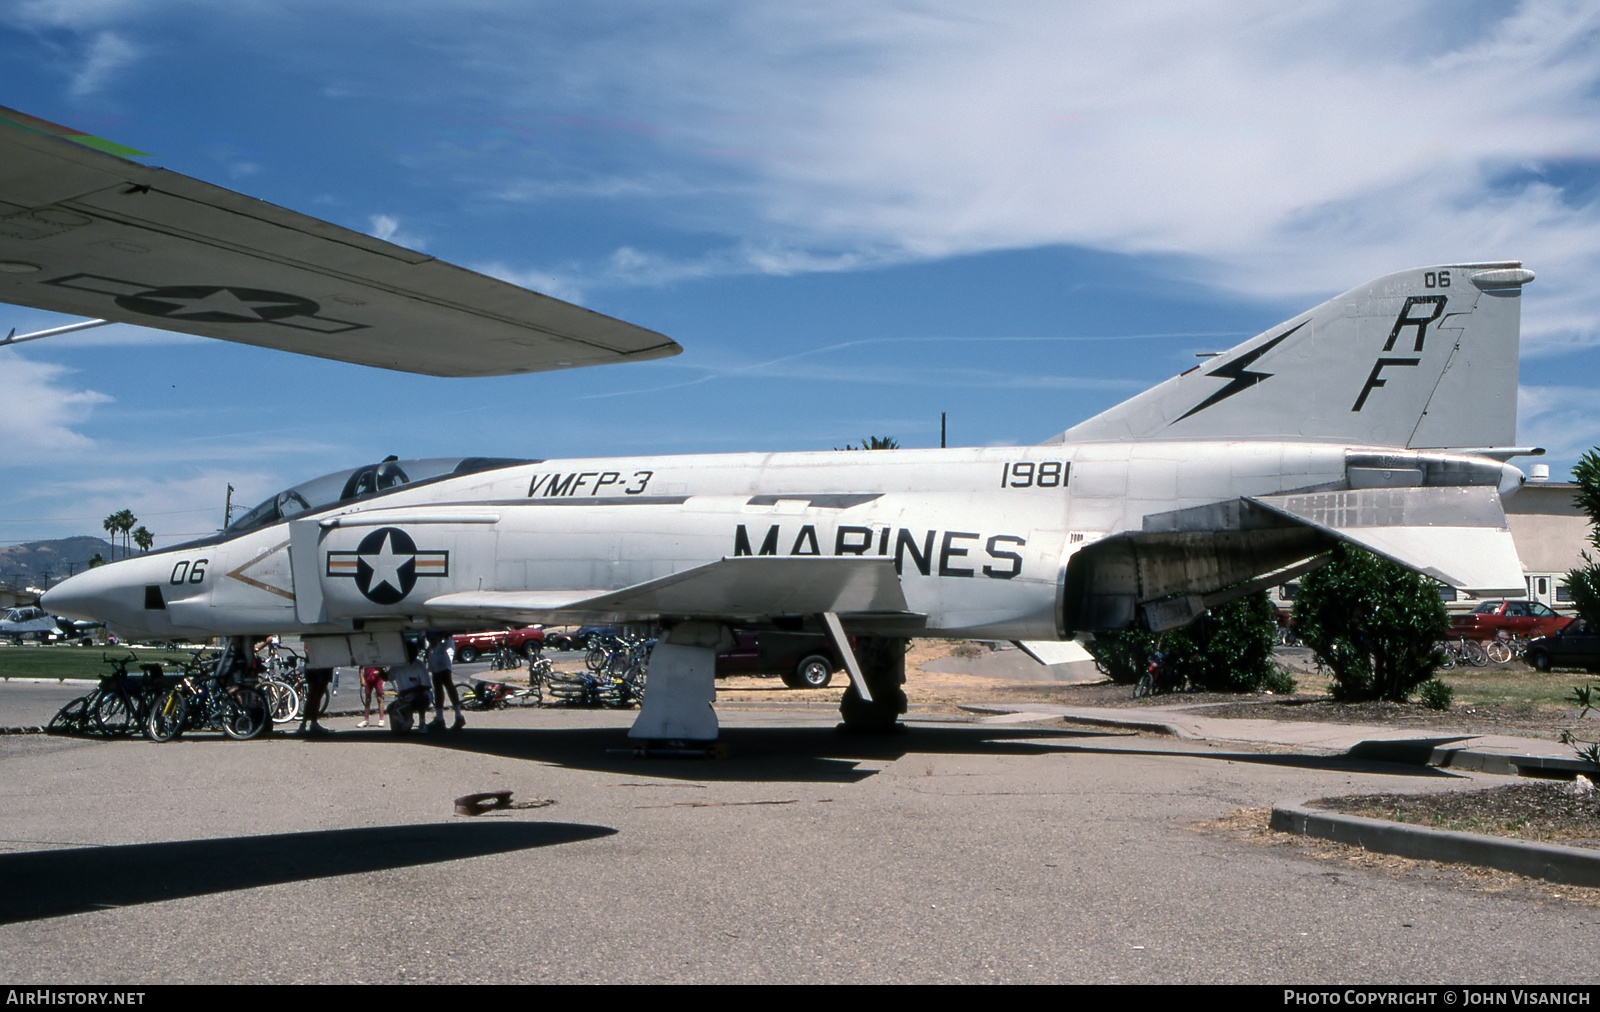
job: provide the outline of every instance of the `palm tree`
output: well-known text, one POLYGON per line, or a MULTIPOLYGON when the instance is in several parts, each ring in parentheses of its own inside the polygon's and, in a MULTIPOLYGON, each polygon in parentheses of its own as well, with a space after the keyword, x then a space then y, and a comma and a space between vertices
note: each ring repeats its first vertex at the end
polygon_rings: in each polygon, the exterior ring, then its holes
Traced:
POLYGON ((884 437, 872 436, 862 440, 860 446, 848 445, 841 449, 848 450, 875 450, 896 449, 900 448, 897 440, 893 437, 884 437))
POLYGON ((132 532, 132 539, 140 548, 142 552, 148 552, 153 546, 154 537, 145 527, 141 525, 132 532))
POLYGON ((129 533, 137 522, 137 518, 132 514, 131 510, 123 509, 107 517, 103 522, 104 529, 112 536, 113 552, 113 561, 115 557, 116 537, 120 533, 123 537, 124 556, 131 554, 128 538, 129 533))

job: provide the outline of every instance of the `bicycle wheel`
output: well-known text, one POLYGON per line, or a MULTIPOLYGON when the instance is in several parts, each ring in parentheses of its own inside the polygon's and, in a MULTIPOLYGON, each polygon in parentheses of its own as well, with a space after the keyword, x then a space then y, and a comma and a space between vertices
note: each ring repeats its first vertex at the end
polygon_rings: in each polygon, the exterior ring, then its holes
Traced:
POLYGON ((235 740, 251 740, 261 735, 271 723, 270 710, 266 697, 259 689, 247 685, 236 688, 224 707, 222 728, 226 736, 235 740))
POLYGON ((607 663, 609 653, 603 646, 597 645, 591 647, 587 653, 585 661, 586 667, 589 671, 600 671, 607 663))
POLYGON ((153 742, 162 743, 169 742, 182 734, 187 722, 187 704, 183 695, 176 687, 161 695, 152 707, 145 724, 145 733, 153 742))
POLYGON ((1506 664, 1512 659, 1512 647, 1507 643, 1497 639, 1488 643, 1485 648, 1488 660, 1496 664, 1506 664))
POLYGON ((1474 640, 1463 640, 1463 659, 1472 665, 1478 667, 1488 666, 1489 659, 1482 642, 1474 640))
POLYGON ((300 698, 294 687, 286 682, 273 679, 260 682, 260 687, 267 697, 273 723, 285 723, 295 719, 301 704, 300 698))
POLYGON ((475 711, 483 710, 487 708, 484 697, 478 693, 476 685, 459 681, 455 687, 463 709, 475 711))
POLYGON ((93 694, 70 700, 53 716, 47 727, 48 733, 71 734, 81 734, 93 720, 91 706, 93 694))
POLYGON ((99 733, 107 735, 129 734, 133 730, 135 719, 127 698, 122 694, 114 692, 105 692, 100 694, 93 713, 94 725, 99 733))
POLYGON ((1142 698, 1147 697, 1153 694, 1155 689, 1155 679, 1152 673, 1147 672, 1140 677, 1135 685, 1134 690, 1134 694, 1135 698, 1142 698))
POLYGON ((1443 643, 1438 646, 1440 657, 1439 666, 1441 670, 1450 670, 1456 668, 1458 661, 1458 656, 1454 643, 1443 643))

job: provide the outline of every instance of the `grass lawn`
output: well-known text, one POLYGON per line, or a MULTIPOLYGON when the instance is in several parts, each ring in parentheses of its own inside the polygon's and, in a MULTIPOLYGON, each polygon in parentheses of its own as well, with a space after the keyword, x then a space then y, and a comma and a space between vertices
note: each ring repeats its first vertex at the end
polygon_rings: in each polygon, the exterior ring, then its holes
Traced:
POLYGON ((1571 709, 1574 705, 1570 699, 1574 686, 1597 684, 1599 677, 1579 672, 1541 673, 1526 665, 1514 663, 1482 668, 1458 668, 1439 672, 1437 677, 1452 687, 1456 704, 1491 706, 1516 710, 1571 709))
POLYGON ((97 679, 111 670, 102 657, 125 658, 132 652, 143 662, 160 662, 170 670, 178 661, 188 659, 189 654, 150 648, 53 646, 29 646, 0 646, 0 678, 97 679))

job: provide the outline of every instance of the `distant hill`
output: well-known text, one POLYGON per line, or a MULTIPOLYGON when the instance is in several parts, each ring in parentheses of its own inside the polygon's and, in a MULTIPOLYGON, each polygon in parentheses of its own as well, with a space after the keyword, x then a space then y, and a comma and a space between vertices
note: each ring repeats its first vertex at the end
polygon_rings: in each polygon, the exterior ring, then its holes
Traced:
POLYGON ((72 573, 86 570, 90 558, 98 552, 107 561, 112 560, 112 544, 101 537, 79 536, 0 547, 0 585, 11 587, 23 585, 43 586, 47 580, 52 585, 72 573))

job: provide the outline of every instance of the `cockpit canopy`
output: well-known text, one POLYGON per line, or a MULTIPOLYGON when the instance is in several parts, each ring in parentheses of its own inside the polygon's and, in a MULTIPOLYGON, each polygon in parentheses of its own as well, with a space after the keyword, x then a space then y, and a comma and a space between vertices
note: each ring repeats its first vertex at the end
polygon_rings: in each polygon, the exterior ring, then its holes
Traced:
POLYGON ((255 507, 228 526, 225 533, 230 536, 245 533, 303 513, 319 511, 386 493, 404 486, 535 462, 512 458, 467 457, 402 460, 391 459, 319 477, 278 493, 255 507))

